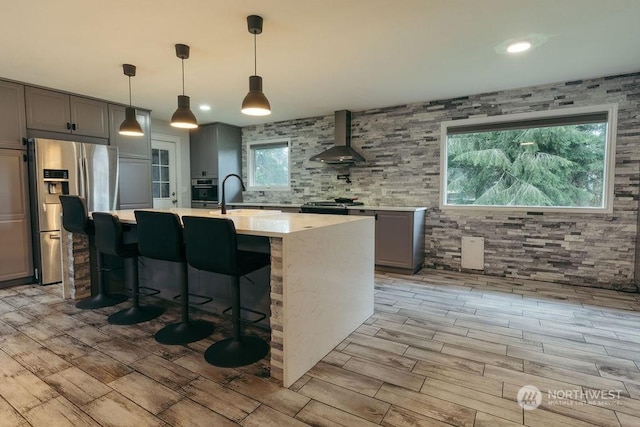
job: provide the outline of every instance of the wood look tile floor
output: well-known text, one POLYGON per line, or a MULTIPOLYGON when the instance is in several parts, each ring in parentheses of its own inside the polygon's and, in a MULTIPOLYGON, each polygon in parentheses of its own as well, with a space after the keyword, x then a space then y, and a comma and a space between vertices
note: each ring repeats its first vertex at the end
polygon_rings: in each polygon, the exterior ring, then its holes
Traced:
MULTIPOLYGON (((375 314, 290 388, 282 388, 269 377, 268 360, 238 369, 219 369, 204 362, 203 352, 211 343, 229 334, 229 320, 195 310, 194 317, 211 319, 218 327, 211 338, 186 346, 163 346, 152 340, 155 330, 180 318, 175 304, 157 320, 133 326, 108 326, 105 317, 124 306, 88 311, 77 310, 72 302, 60 299, 61 286, 22 286, 0 290, 0 426, 319 426, 532 426, 640 426, 640 294, 428 270, 414 276, 376 274, 375 314), (525 384, 539 388, 539 407, 525 410, 518 404, 517 394, 525 384)), ((252 328, 252 332, 268 338, 267 331, 252 328)))

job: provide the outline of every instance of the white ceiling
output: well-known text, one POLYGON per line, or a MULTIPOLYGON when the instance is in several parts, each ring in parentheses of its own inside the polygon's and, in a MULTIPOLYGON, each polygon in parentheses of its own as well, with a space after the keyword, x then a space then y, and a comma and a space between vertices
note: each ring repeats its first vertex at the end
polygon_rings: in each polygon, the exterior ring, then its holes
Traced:
POLYGON ((2 19, 0 43, 0 77, 7 78, 119 102, 128 103, 128 86, 120 64, 130 63, 139 67, 132 81, 134 105, 152 109, 154 118, 168 120, 177 106, 176 96, 181 92, 181 61, 175 56, 174 43, 191 45, 191 58, 185 61, 186 94, 191 97, 192 109, 201 123, 220 121, 239 126, 330 114, 337 109, 361 110, 548 83, 640 71, 640 0, 227 0, 116 0, 98 1, 76 0, 0 0, 2 19), (246 15, 257 14, 264 18, 264 32, 257 36, 258 69, 274 114, 257 118, 240 114, 240 105, 248 90, 248 78, 253 72, 253 36, 247 32, 246 15), (496 51, 504 42, 531 35, 548 40, 530 52, 509 57, 496 51), (197 109, 201 102, 213 106, 208 113, 197 109))

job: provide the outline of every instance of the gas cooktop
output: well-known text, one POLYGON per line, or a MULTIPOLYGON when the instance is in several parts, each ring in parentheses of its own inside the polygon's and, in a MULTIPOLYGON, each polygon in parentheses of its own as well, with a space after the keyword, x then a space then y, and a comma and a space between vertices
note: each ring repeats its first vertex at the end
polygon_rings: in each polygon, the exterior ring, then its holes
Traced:
POLYGON ((334 206, 338 207, 351 206, 359 206, 364 204, 363 202, 359 202, 351 200, 343 201, 339 202, 335 201, 315 201, 307 202, 303 205, 308 206, 324 206, 329 207, 334 206))

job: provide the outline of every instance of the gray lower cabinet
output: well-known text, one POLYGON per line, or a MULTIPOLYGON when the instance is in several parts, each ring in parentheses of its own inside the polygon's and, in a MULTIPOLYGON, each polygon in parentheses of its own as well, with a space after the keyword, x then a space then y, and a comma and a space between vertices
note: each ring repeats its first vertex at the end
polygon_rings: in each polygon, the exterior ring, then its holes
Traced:
POLYGON ((39 88, 26 86, 25 91, 26 116, 27 128, 31 129, 105 138, 109 137, 108 107, 106 102, 39 88))
POLYGON ((23 143, 23 139, 26 135, 25 109, 24 96, 24 86, 13 82, 0 81, 0 147, 7 148, 11 148, 24 150, 26 147, 23 143))
POLYGON ((33 261, 30 228, 30 219, 28 199, 27 163, 24 156, 27 154, 22 150, 0 149, 0 206, 0 263, 0 282, 33 277, 33 261))
POLYGON ((151 170, 151 164, 149 159, 141 159, 119 158, 119 172, 120 176, 119 183, 119 203, 120 209, 129 209, 148 208, 152 207, 151 170))
POLYGON ((375 263, 377 269, 412 274, 421 269, 424 263, 424 232, 425 210, 412 211, 369 210, 353 209, 348 212, 352 215, 360 215, 375 216, 375 263))
MULTIPOLYGON (((201 305, 199 309, 220 314, 227 308, 231 306, 232 290, 232 280, 230 276, 223 275, 195 269, 188 265, 188 272, 189 292, 194 294, 214 298, 211 302, 201 305)), ((180 293, 181 269, 179 263, 140 257, 139 274, 140 286, 147 286, 161 291, 158 297, 171 300, 180 293)), ((242 307, 267 314, 265 319, 256 325, 269 328, 270 308, 271 303, 270 294, 270 267, 265 267, 241 277, 240 282, 242 301, 242 307)), ((270 253, 269 237, 251 236, 239 234, 237 240, 238 248, 245 251, 270 253)), ((252 313, 243 313, 243 318, 254 320, 257 316, 252 313)), ((203 300, 194 296, 192 302, 197 303, 203 300)), ((132 233, 137 233, 134 226, 132 233)))

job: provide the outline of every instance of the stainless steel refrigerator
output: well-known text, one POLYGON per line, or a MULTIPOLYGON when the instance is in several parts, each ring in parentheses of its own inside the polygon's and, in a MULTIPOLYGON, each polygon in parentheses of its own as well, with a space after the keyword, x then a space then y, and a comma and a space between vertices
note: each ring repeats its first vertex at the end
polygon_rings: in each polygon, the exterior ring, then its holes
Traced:
POLYGON ((105 211, 117 209, 118 203, 118 181, 119 177, 117 147, 104 145, 45 139, 29 139, 31 193, 34 235, 34 254, 36 265, 35 276, 39 283, 45 285, 62 281, 62 268, 60 232, 61 228, 61 206, 59 198, 60 194, 79 195, 85 199, 89 211, 105 211))

